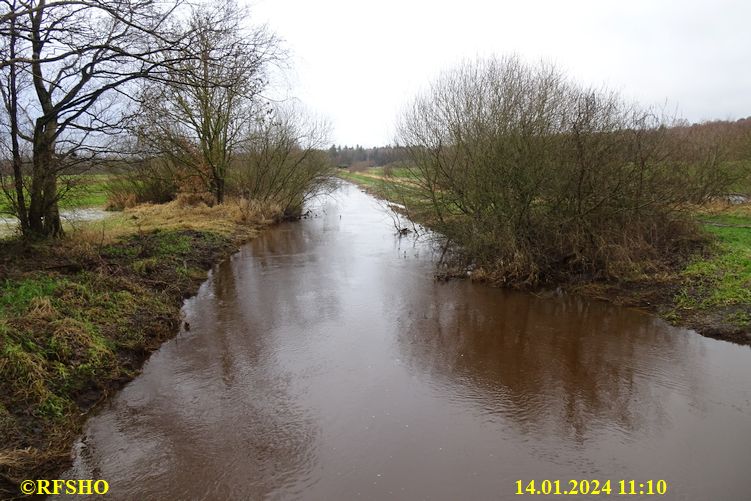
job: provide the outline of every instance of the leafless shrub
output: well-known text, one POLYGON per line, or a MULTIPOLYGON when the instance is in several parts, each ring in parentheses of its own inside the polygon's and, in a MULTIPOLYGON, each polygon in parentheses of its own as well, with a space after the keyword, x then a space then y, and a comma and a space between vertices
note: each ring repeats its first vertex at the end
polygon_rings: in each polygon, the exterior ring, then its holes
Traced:
MULTIPOLYGON (((711 184, 700 180, 706 169, 675 154, 682 144, 669 134, 675 122, 650 110, 626 103, 613 92, 576 86, 550 65, 529 66, 514 57, 468 62, 443 75, 404 112, 398 129, 399 140, 408 151, 413 180, 405 204, 427 212, 436 229, 461 245, 469 258, 488 268, 497 281, 515 284, 535 284, 574 277, 625 278, 654 269, 669 255, 678 240, 695 236, 696 230, 687 219, 685 210, 697 197, 697 185, 706 191, 711 184)), ((726 184, 720 180, 708 191, 716 191, 726 184)))
POLYGON ((112 210, 122 210, 143 203, 164 203, 174 200, 177 196, 181 182, 181 177, 166 159, 153 158, 134 162, 128 165, 118 168, 113 178, 109 181, 107 189, 108 197, 107 209, 112 210))
POLYGON ((294 106, 278 109, 258 120, 239 150, 229 173, 228 192, 246 199, 275 204, 281 208, 286 217, 296 217, 300 215, 304 203, 312 197, 327 191, 333 188, 332 172, 333 168, 328 157, 322 149, 327 140, 328 126, 324 123, 310 118, 294 106))
POLYGON ((226 178, 235 153, 251 127, 253 121, 267 111, 261 94, 268 84, 267 70, 285 58, 280 40, 263 26, 248 28, 248 11, 238 5, 235 0, 222 0, 193 4, 189 17, 179 29, 189 42, 183 49, 185 53, 183 59, 171 67, 165 80, 147 83, 142 89, 140 113, 135 117, 133 129, 142 148, 183 171, 194 184, 193 189, 180 191, 206 191, 213 195, 217 204, 224 202, 226 178))
POLYGON ((751 170, 751 127, 744 121, 734 122, 716 121, 692 125, 682 124, 670 130, 668 140, 672 142, 672 151, 675 158, 689 166, 692 174, 684 180, 690 184, 693 201, 698 204, 704 204, 720 197, 728 196, 732 191, 747 194, 751 170))

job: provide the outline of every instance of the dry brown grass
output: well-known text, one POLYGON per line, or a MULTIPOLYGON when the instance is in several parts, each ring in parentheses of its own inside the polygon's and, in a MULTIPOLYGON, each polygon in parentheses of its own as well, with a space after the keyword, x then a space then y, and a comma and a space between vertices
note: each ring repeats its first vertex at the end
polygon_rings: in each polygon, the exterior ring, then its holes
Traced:
POLYGON ((156 230, 185 230, 206 231, 232 236, 240 240, 252 238, 259 228, 279 220, 282 216, 282 209, 277 205, 239 198, 228 199, 224 204, 209 206, 201 195, 185 194, 166 204, 142 204, 111 216, 103 220, 81 224, 69 233, 73 245, 103 245, 137 233, 146 233, 156 230))
POLYGON ((751 203, 733 204, 723 200, 714 200, 703 205, 697 206, 693 209, 695 213, 706 216, 723 215, 730 215, 744 217, 751 217, 751 203))
POLYGON ((27 318, 34 320, 49 321, 53 319, 57 316, 57 312, 51 302, 50 298, 46 297, 35 297, 30 302, 27 314, 27 318))
MULTIPOLYGON (((0 452, 0 468, 6 471, 26 471, 39 463, 40 458, 43 453, 36 448, 29 447, 0 452)), ((13 479, 19 481, 23 479, 19 478, 20 479, 13 479)))
POLYGON ((120 210, 134 207, 138 205, 137 196, 133 193, 122 191, 113 191, 108 194, 108 198, 106 206, 105 205, 106 210, 120 210))
POLYGON ((180 197, 173 202, 161 205, 143 205, 125 211, 123 215, 126 219, 132 221, 130 229, 136 228, 141 231, 148 231, 156 229, 189 229, 201 231, 212 231, 224 234, 231 234, 269 224, 282 217, 279 207, 267 207, 255 201, 250 201, 243 199, 232 199, 221 205, 209 206, 200 200, 188 199, 180 197))
MULTIPOLYGON (((47 449, 42 450, 34 447, 26 447, 0 452, 0 469, 5 472, 9 481, 18 483, 30 477, 30 472, 38 472, 41 474, 55 468, 51 466, 57 464, 66 460, 70 453, 67 448, 47 449)), ((19 492, 18 489, 10 485, 8 494, 15 494, 19 492)), ((0 482, 0 498, 3 494, 3 486, 0 482)))

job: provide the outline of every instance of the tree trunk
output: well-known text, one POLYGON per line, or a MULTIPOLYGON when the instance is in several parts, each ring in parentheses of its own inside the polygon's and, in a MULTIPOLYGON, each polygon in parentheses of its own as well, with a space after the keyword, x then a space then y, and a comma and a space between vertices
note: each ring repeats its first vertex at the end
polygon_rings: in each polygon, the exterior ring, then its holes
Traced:
POLYGON ((59 213, 57 190, 57 174, 55 162, 55 135, 57 131, 57 120, 47 120, 40 118, 37 122, 34 132, 32 179, 28 217, 29 232, 37 236, 50 237, 59 237, 63 235, 59 213))
POLYGON ((214 182, 215 186, 215 200, 217 205, 224 203, 225 180, 221 177, 217 177, 214 182))
POLYGON ((36 144, 34 148, 32 168, 32 179, 30 191, 30 199, 28 215, 28 225, 29 233, 38 236, 43 236, 43 192, 44 180, 42 176, 42 170, 41 161, 38 154, 36 144))
POLYGON ((59 211, 58 203, 57 182, 57 172, 48 172, 45 183, 44 192, 44 235, 51 237, 62 237, 63 233, 59 211))
MULTIPOLYGON (((23 183, 23 163, 20 151, 19 138, 18 112, 17 67, 16 63, 12 62, 9 67, 8 86, 8 94, 3 93, 3 97, 5 97, 10 129, 12 161, 15 193, 15 199, 12 204, 19 221, 21 229, 25 235, 28 231, 28 218, 23 183)), ((16 49, 17 35, 15 19, 11 19, 9 24, 10 28, 10 35, 8 44, 10 60, 14 61, 17 55, 16 49)))

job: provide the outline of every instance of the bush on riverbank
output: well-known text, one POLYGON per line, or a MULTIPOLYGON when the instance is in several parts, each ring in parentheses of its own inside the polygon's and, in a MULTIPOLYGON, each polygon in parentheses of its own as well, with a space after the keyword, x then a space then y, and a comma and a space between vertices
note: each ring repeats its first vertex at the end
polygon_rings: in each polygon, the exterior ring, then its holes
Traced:
POLYGON ((512 57, 467 63, 443 75, 404 112, 399 128, 400 141, 409 153, 410 180, 396 184, 406 192, 400 202, 429 219, 432 227, 458 245, 467 260, 480 266, 491 281, 512 285, 532 286, 581 279, 627 279, 658 271, 702 235, 689 213, 694 204, 725 192, 746 173, 723 161, 723 134, 702 136, 703 143, 679 124, 621 100, 616 94, 574 85, 555 69, 545 65, 529 66, 512 57))
POLYGON ((273 120, 257 122, 249 133, 229 171, 227 181, 227 192, 242 199, 258 201, 262 204, 272 203, 280 207, 286 218, 298 218, 302 212, 305 202, 318 195, 332 191, 334 187, 333 178, 334 168, 330 158, 321 149, 325 144, 328 132, 326 124, 312 119, 292 108, 278 110, 273 120))
POLYGON ((113 174, 107 185, 107 209, 118 211, 146 203, 162 204, 175 200, 179 191, 179 179, 169 167, 169 163, 155 160, 136 161, 125 166, 119 166, 113 174))

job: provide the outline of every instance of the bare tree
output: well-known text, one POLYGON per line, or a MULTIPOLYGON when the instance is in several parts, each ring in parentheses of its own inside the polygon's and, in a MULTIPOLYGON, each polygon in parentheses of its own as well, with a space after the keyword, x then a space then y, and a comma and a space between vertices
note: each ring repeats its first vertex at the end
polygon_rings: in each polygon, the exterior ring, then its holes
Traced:
POLYGON ((182 42, 168 24, 180 2, 167 3, 154 0, 27 0, 3 0, 0 18, 0 35, 7 56, 0 65, 3 75, 3 97, 8 118, 16 187, 13 203, 25 235, 58 236, 62 234, 58 203, 64 192, 59 186, 60 175, 86 163, 107 149, 108 136, 120 130, 127 106, 128 85, 142 78, 166 79, 165 68, 186 56, 179 51, 182 42), (31 168, 28 184, 21 170, 21 146, 15 146, 17 142, 29 143, 31 168), (22 75, 30 81, 30 87, 21 93, 16 83, 22 75), (24 195, 24 187, 28 192, 28 203, 24 195))
POLYGON ((259 97, 268 82, 266 73, 269 66, 283 58, 279 40, 264 27, 243 29, 247 11, 238 7, 233 0, 226 0, 217 5, 203 4, 195 7, 183 29, 189 42, 184 49, 187 53, 183 63, 172 67, 168 80, 145 88, 142 97, 144 104, 136 127, 141 146, 199 178, 205 190, 212 194, 216 203, 224 202, 227 172, 238 144, 246 135, 251 122, 258 113, 265 113, 266 109, 259 97))
MULTIPOLYGON (((0 185, 10 202, 13 213, 17 215, 22 228, 28 228, 28 216, 25 198, 23 178, 23 162, 21 154, 18 105, 19 97, 19 64, 16 60, 19 41, 16 18, 10 17, 7 21, 7 36, 2 38, 2 47, 0 51, 3 61, 9 61, 3 69, 2 85, 0 89, 4 107, 7 112, 7 137, 10 144, 4 144, 10 151, 13 179, 13 190, 11 191, 6 184, 4 172, 0 171, 0 185)), ((9 7, 10 12, 16 12, 18 1, 6 1, 9 7)))

